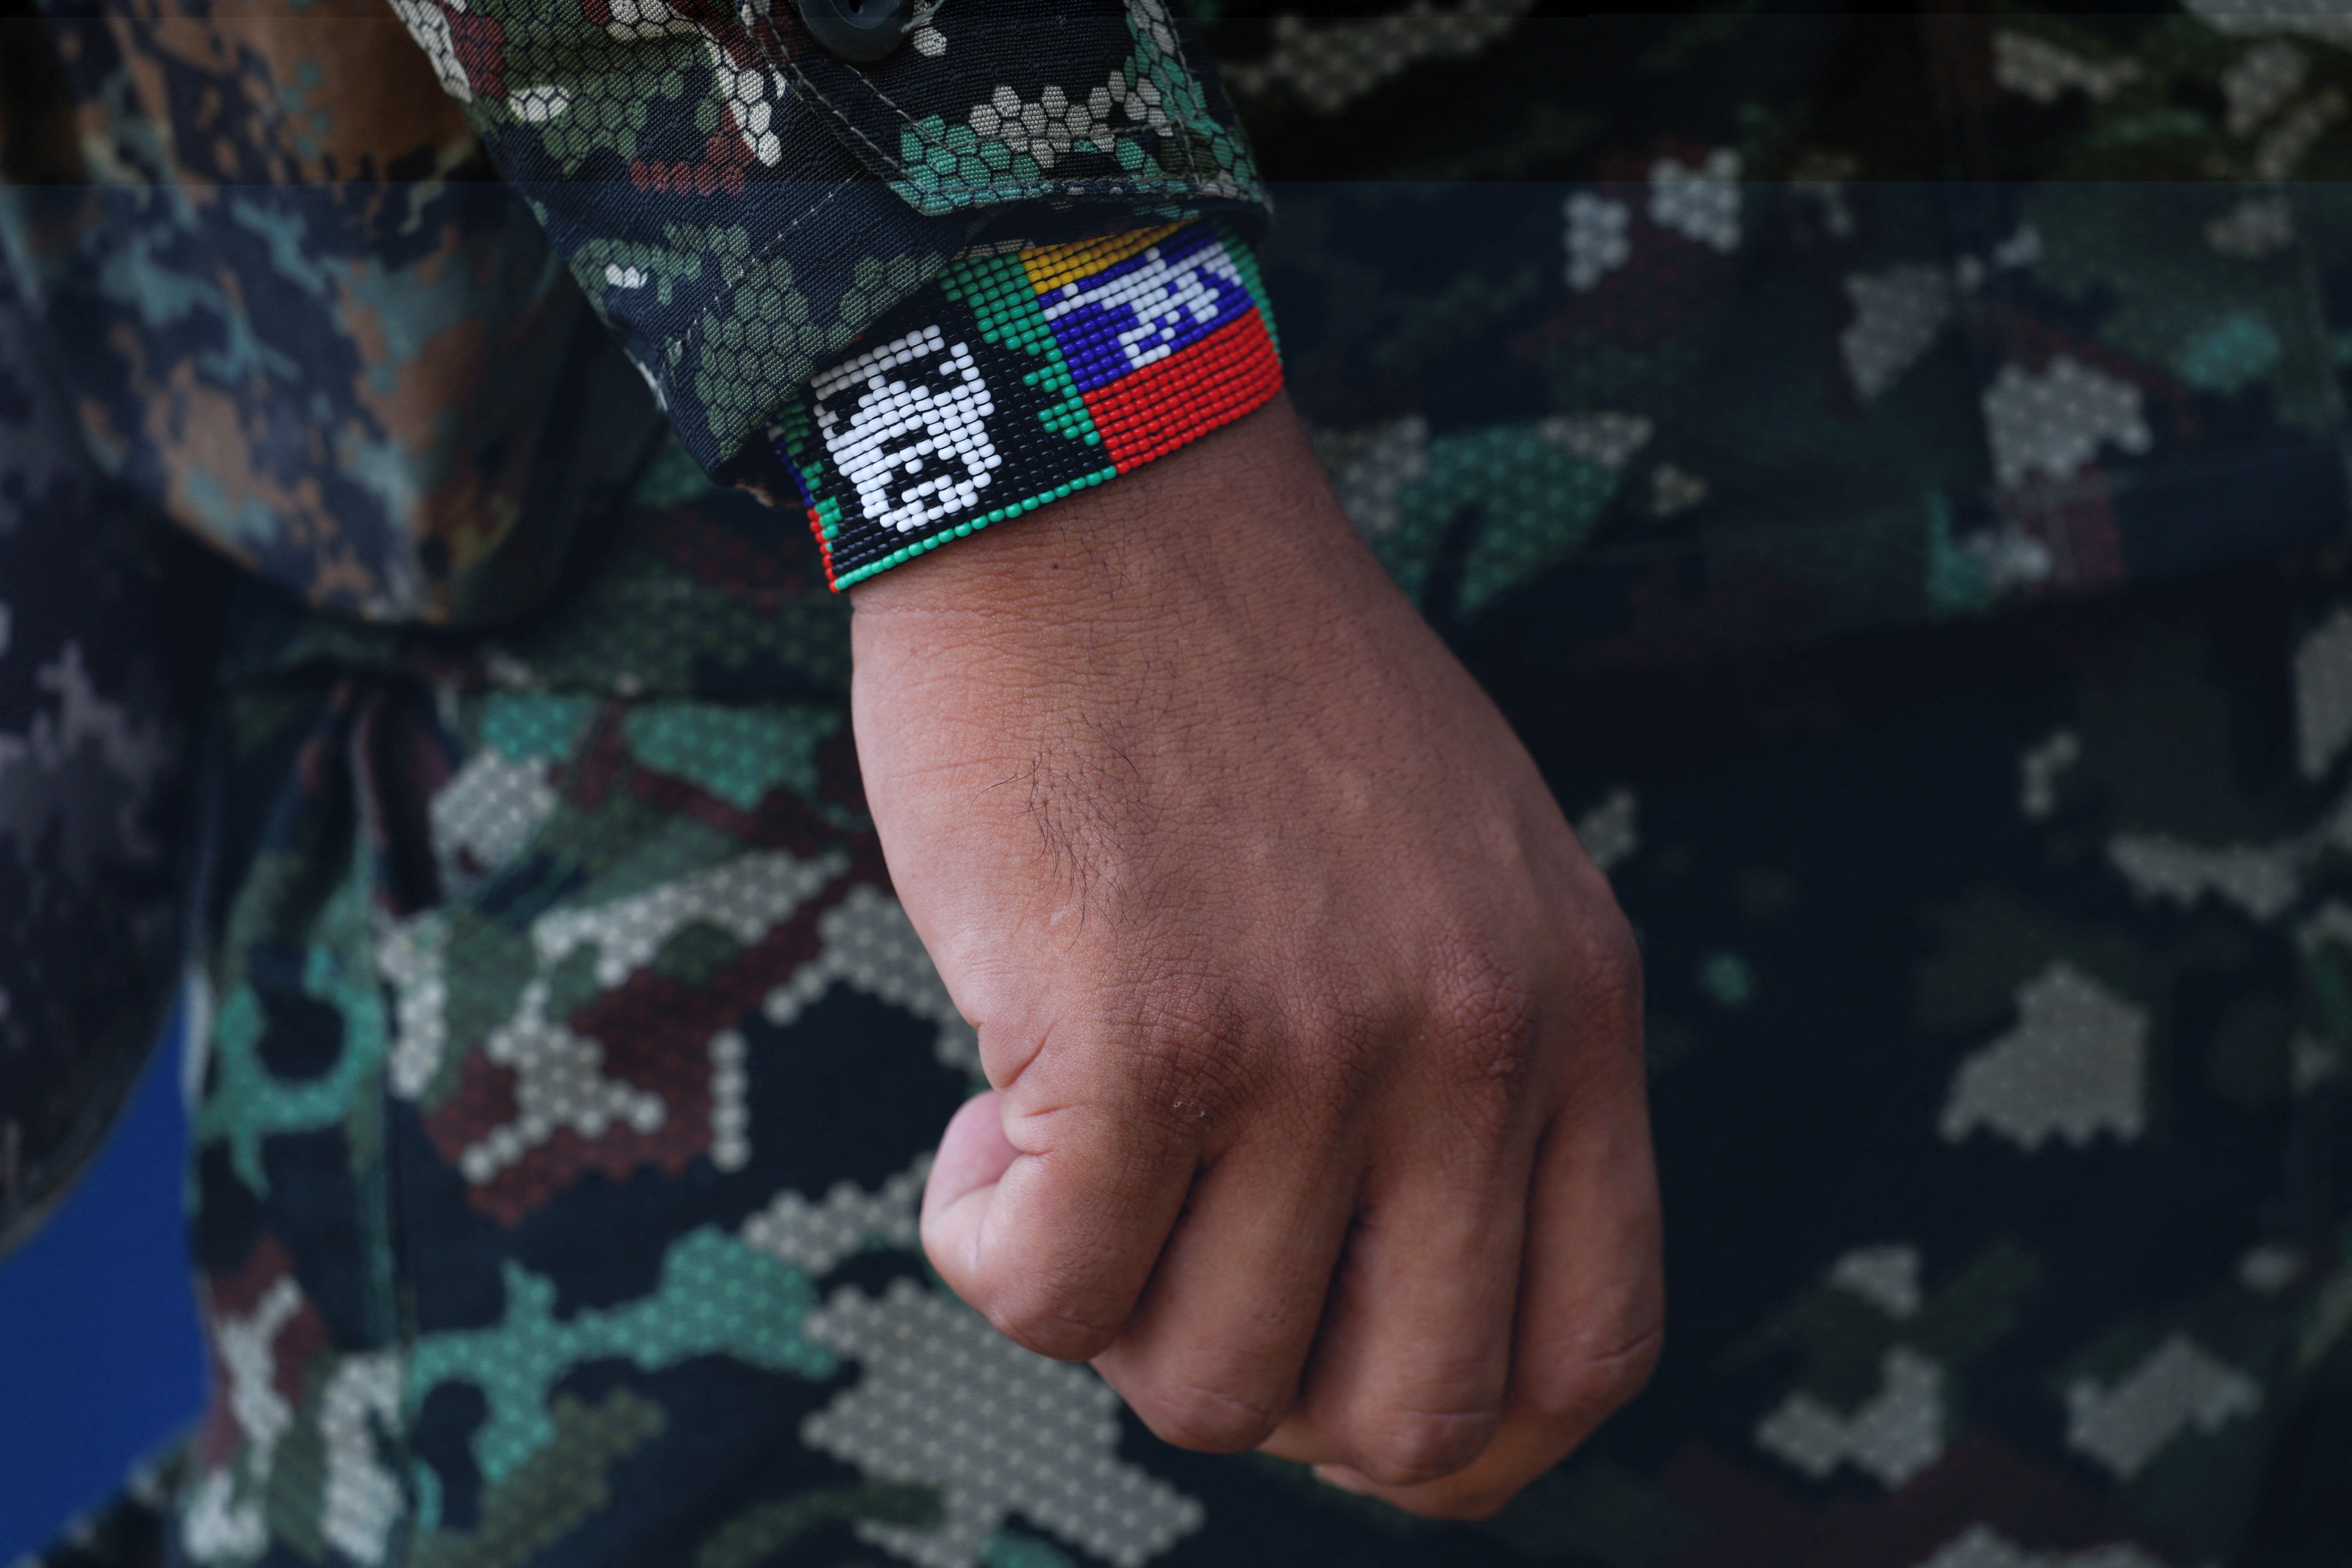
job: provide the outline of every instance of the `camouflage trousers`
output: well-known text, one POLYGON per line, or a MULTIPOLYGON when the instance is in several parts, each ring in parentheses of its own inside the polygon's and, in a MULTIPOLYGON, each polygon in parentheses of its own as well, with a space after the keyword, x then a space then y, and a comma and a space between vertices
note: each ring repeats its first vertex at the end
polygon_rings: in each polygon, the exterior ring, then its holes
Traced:
POLYGON ((377 636, 256 600, 239 616, 211 901, 213 1003, 192 1182, 194 1260, 215 1363, 210 1414, 165 1476, 54 1561, 532 1566, 1605 1563, 1611 1568, 2137 1568, 2341 1563, 2352 1547, 2352 572, 2331 561, 2260 563, 2157 593, 1647 671, 1558 670, 1471 649, 1618 889, 1648 956, 1654 1110, 1669 1224, 1670 1348, 1652 1388, 1579 1455, 1484 1524, 1416 1522, 1265 1458, 1180 1453, 1152 1440, 1093 1375, 1003 1342, 926 1271, 913 1223, 929 1144, 977 1079, 975 1048, 895 900, 860 797, 845 716, 845 611, 782 561, 803 557, 755 507, 701 492, 671 464, 555 613, 492 642, 377 636))

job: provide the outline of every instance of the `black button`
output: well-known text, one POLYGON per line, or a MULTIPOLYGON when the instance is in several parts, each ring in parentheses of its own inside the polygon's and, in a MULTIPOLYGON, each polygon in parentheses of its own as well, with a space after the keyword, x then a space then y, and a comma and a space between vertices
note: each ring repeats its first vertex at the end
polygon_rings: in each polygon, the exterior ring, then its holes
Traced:
POLYGON ((904 40, 914 9, 914 0, 797 0, 798 10, 809 32, 824 49, 843 60, 867 65, 886 58, 904 40))

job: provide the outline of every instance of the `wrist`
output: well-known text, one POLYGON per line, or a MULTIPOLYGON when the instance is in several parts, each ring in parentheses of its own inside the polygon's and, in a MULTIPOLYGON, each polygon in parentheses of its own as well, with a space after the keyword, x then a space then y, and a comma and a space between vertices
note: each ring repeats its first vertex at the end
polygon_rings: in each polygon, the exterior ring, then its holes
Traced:
POLYGON ((953 549, 937 550, 845 589, 861 623, 900 615, 959 616, 981 622, 1026 622, 1069 613, 1108 592, 1112 582, 1138 572, 1157 577, 1150 564, 1173 551, 1190 555, 1201 541, 1181 538, 1187 522, 1210 534, 1220 531, 1221 519, 1189 502, 1219 487, 1219 471, 1236 447, 1248 448, 1275 411, 1269 407, 1118 481, 1087 489, 953 549))
POLYGON ((936 552, 848 588, 859 640, 921 622, 940 636, 952 622, 956 638, 1010 637, 1028 645, 1065 637, 1093 625, 1136 628, 1169 616, 1212 617, 1227 627, 1262 609, 1293 619, 1312 614, 1318 579, 1360 580, 1386 592, 1385 577, 1339 510, 1285 394, 1267 405, 1146 468, 1052 505, 961 548, 936 552))

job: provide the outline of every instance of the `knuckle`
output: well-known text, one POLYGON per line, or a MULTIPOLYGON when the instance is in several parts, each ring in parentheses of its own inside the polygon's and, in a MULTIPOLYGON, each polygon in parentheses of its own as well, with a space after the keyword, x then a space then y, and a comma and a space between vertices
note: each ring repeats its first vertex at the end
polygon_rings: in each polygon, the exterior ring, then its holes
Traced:
POLYGON ((1664 1325, 1653 1318, 1600 1342, 1597 1347, 1581 1352, 1553 1374, 1533 1380, 1526 1394, 1529 1404, 1542 1415, 1557 1420, 1591 1420, 1630 1403, 1648 1383, 1664 1348, 1664 1325))
POLYGON ((1056 1361, 1076 1362, 1088 1360, 1105 1351, 1114 1341, 1121 1324, 1103 1322, 1089 1315, 1033 1298, 1017 1298, 984 1305, 982 1311, 997 1331, 1023 1348, 1056 1361))
POLYGON ((1590 1023, 1609 1034, 1639 1038, 1645 983, 1642 952, 1629 923, 1612 910, 1610 918, 1583 931, 1574 956, 1580 1009, 1590 1023))
POLYGON ((1538 1056, 1541 1008, 1538 991, 1527 976, 1481 951, 1468 950, 1457 956, 1442 974, 1434 1008, 1436 1024, 1455 1047, 1457 1070, 1465 1080, 1491 1091, 1497 1100, 1513 1100, 1533 1077, 1538 1056))
POLYGON ((1129 1402, 1153 1434, 1176 1447, 1201 1452, 1231 1453, 1253 1448, 1273 1433, 1282 1415, 1277 1407, 1214 1387, 1190 1383, 1154 1390, 1129 1402))
POLYGON ((1498 1413, 1490 1409, 1454 1412, 1414 1412, 1393 1418, 1362 1440, 1353 1464, 1360 1472, 1384 1487, 1421 1486, 1454 1474, 1476 1458, 1495 1432, 1498 1413))
POLYGON ((1250 1007, 1228 987, 1207 978, 1163 975, 1130 999, 1131 1020, 1125 1030, 1133 1052, 1131 1071, 1139 1110, 1180 1140, 1188 1141, 1205 1124, 1220 1123, 1249 1098, 1252 1055, 1246 1048, 1265 1011, 1250 1007))

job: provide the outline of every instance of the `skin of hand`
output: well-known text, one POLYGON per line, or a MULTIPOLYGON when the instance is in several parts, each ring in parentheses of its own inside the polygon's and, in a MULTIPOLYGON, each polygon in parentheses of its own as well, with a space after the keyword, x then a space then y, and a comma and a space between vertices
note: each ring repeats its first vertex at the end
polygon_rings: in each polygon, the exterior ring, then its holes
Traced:
POLYGON ((1662 1342, 1660 1221, 1643 1095, 1639 957, 1626 921, 1501 715, 1389 581, 1338 507, 1285 398, 1171 457, 854 588, 854 719, 866 785, 898 896, 978 1040, 991 1089, 951 1120, 929 1179, 920 1231, 944 1281, 1016 1342, 1057 1359, 1088 1359, 1160 1437, 1192 1449, 1268 1451, 1315 1465, 1327 1480, 1431 1517, 1481 1517, 1567 1453, 1645 1381, 1662 1342))

